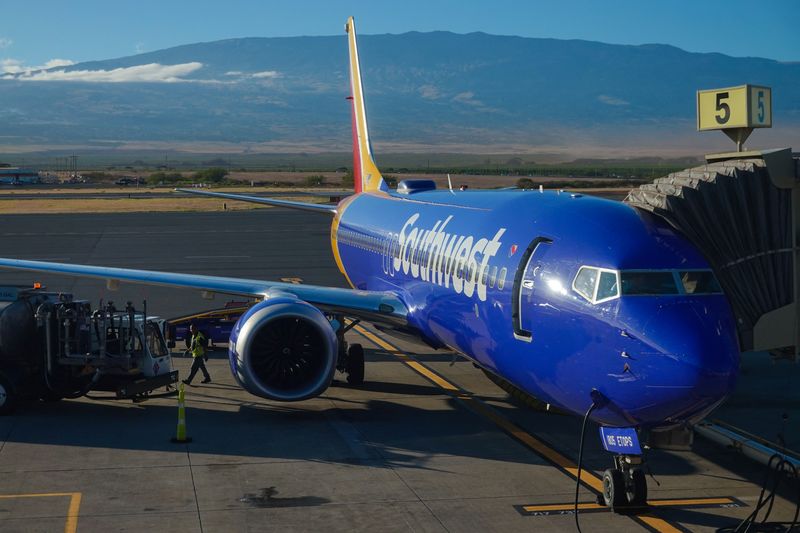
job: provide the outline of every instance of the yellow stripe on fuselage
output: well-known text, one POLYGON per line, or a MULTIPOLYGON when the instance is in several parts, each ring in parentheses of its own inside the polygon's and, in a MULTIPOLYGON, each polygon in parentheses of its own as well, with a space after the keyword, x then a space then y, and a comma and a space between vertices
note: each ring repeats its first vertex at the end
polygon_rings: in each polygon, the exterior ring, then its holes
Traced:
POLYGON ((361 176, 362 181, 361 186, 363 192, 379 190, 382 177, 373 160, 370 146, 360 69, 360 65, 357 47, 355 26, 353 17, 348 17, 346 28, 348 34, 351 84, 359 153, 361 176))
POLYGON ((341 218, 348 205, 357 198, 358 194, 343 199, 338 205, 336 211, 331 227, 330 236, 333 255, 338 268, 345 278, 348 284, 353 288, 355 288, 346 271, 339 252, 337 235, 341 218))

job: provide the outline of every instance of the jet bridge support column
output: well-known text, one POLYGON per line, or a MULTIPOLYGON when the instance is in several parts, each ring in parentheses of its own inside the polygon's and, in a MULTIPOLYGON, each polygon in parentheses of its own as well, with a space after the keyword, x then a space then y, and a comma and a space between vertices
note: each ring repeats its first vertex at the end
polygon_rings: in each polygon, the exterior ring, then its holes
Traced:
MULTIPOLYGON (((793 354, 795 363, 800 362, 800 157, 795 157, 792 161, 794 165, 794 178, 792 184, 792 242, 794 247, 793 254, 794 305, 789 316, 793 318, 794 326, 794 337, 795 341, 793 354)), ((768 336, 769 332, 765 332, 768 336)))
MULTIPOLYGON (((791 212, 790 228, 788 228, 789 248, 769 251, 779 254, 788 254, 791 258, 791 286, 779 286, 792 300, 787 304, 762 314, 753 326, 752 337, 752 344, 747 350, 743 345, 743 351, 772 351, 791 348, 791 356, 795 362, 800 362, 800 309, 797 304, 800 300, 800 226, 800 175, 797 170, 800 160, 792 155, 791 149, 784 149, 725 154, 713 154, 705 157, 709 163, 721 161, 735 161, 747 158, 758 158, 762 160, 772 186, 790 195, 789 204, 791 212)), ((780 228, 768 228, 773 231, 780 228)))

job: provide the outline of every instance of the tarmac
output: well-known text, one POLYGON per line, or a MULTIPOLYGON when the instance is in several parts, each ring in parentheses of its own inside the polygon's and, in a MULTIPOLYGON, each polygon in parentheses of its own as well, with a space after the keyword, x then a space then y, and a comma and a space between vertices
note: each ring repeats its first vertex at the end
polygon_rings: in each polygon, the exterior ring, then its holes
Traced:
MULTIPOLYGON (((452 354, 392 339, 360 325, 349 334, 348 341, 364 343, 367 361, 365 385, 355 388, 347 386, 342 375, 321 397, 290 405, 258 399, 234 385, 224 349, 213 353, 209 366, 214 382, 187 388, 187 430, 191 444, 172 444, 177 418, 176 399, 152 399, 143 403, 85 399, 27 405, 14 415, 0 419, 0 531, 92 532, 143 530, 186 532, 255 531, 574 531, 573 503, 580 422, 576 417, 539 412, 516 405, 469 362, 452 354)), ((9 257, 266 279, 299 279, 308 283, 345 286, 330 253, 328 217, 279 209, 191 213, 0 216, 2 254, 9 257)), ((584 456, 581 525, 584 531, 710 531, 735 525, 754 510, 765 469, 734 451, 697 438, 692 451, 649 451, 651 510, 632 517, 593 509, 602 470, 611 466, 610 456, 601 449, 595 426, 589 428, 584 456)), ((2 284, 39 282, 90 300, 147 301, 148 313, 169 317, 222 306, 228 299, 205 300, 195 291, 124 285, 116 293, 107 290, 103 282, 3 272, 2 284)), ((797 395, 787 390, 783 399, 760 406, 751 396, 765 390, 753 377, 746 377, 746 397, 730 400, 740 424, 763 421, 787 408, 797 410, 797 395)), ((779 491, 770 520, 792 520, 795 488, 779 491)), ((798 365, 773 371, 767 380, 785 379, 798 365)), ((177 357, 173 364, 184 376, 192 361, 177 357)))

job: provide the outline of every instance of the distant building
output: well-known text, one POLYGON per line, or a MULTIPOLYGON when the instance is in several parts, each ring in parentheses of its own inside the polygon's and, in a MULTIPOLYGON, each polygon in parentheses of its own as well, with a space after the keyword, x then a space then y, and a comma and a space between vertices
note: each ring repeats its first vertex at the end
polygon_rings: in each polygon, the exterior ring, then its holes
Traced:
POLYGON ((0 183, 37 183, 39 180, 39 172, 35 170, 15 167, 0 167, 0 183))

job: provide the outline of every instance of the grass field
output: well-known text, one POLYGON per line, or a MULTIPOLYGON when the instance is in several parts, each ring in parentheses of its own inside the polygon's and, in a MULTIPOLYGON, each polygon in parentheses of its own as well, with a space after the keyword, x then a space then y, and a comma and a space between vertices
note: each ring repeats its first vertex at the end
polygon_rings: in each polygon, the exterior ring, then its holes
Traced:
MULTIPOLYGON (((93 213, 150 212, 185 211, 218 211, 223 210, 223 201, 215 199, 195 198, 188 199, 184 198, 120 199, 24 199, 0 203, 0 214, 93 213)), ((228 210, 234 210, 268 208, 267 206, 243 202, 225 201, 228 210)))
MULTIPOLYGON (((0 189, 0 197, 28 196, 37 194, 48 195, 56 194, 81 196, 106 193, 121 194, 140 194, 155 193, 162 194, 172 192, 172 187, 151 187, 145 186, 118 187, 108 186, 88 187, 84 186, 78 187, 61 186, 55 187, 45 187, 38 186, 31 188, 10 188, 0 189)), ((279 192, 322 192, 326 193, 331 192, 331 188, 270 187, 262 186, 250 187, 238 186, 230 187, 214 187, 213 192, 230 192, 244 194, 279 192)), ((344 190, 343 187, 336 190, 344 190)))

